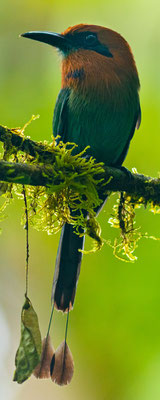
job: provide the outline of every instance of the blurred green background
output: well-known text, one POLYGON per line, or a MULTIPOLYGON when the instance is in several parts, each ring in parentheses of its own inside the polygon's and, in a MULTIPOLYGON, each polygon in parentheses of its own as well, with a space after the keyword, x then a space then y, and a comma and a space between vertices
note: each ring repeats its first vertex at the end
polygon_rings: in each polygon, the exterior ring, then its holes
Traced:
MULTIPOLYGON (((70 316, 68 340, 75 362, 75 374, 69 387, 58 387, 49 380, 39 382, 33 377, 21 386, 12 382, 15 353, 19 342, 20 330, 20 315, 24 291, 25 241, 25 232, 20 224, 20 220, 23 210, 23 203, 19 199, 7 209, 8 218, 2 223, 3 229, 0 242, 0 400, 52 399, 61 400, 83 399, 88 400, 160 400, 160 270, 159 266, 160 242, 142 239, 137 250, 138 262, 131 264, 122 262, 114 258, 111 248, 104 246, 101 252, 84 256, 74 309, 70 316)), ((60 86, 60 61, 55 50, 48 46, 20 38, 19 34, 29 30, 48 30, 60 32, 69 26, 82 22, 107 26, 121 33, 130 43, 136 60, 141 82, 141 93, 142 123, 132 142, 125 164, 129 168, 136 167, 138 171, 155 177, 160 169, 159 162, 160 134, 160 4, 158 0, 147 2, 143 0, 100 0, 76 1, 26 0, 0 0, 0 123, 12 127, 23 126, 30 118, 32 114, 40 114, 40 119, 32 123, 26 134, 37 140, 50 140, 52 131, 52 113, 60 86)), ((30 230, 30 282, 29 295, 38 314, 42 335, 46 334, 50 310, 50 296, 54 266, 59 235, 50 236, 30 230)), ((156 216, 146 210, 142 209, 137 211, 137 224, 142 231, 160 237, 160 216, 156 216)), ((103 237, 114 239, 118 232, 107 223, 116 197, 112 196, 99 217, 102 228, 103 237)), ((65 317, 60 313, 55 313, 52 329, 52 339, 56 348, 63 339, 65 326, 65 317)))

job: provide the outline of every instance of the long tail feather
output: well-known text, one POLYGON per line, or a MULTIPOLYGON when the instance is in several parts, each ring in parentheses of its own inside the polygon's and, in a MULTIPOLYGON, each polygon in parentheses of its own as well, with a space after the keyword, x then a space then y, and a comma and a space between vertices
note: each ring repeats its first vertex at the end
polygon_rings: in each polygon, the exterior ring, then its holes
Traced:
MULTIPOLYGON (((73 308, 77 285, 80 272, 82 257, 83 253, 78 250, 83 250, 84 244, 85 236, 79 236, 75 233, 72 225, 66 223, 62 229, 58 250, 56 260, 55 270, 54 274, 52 290, 52 301, 54 301, 56 308, 64 312, 73 308)), ((107 196, 101 195, 103 202, 96 210, 97 216, 107 200, 107 196)), ((81 234, 85 233, 82 229, 81 234)))
POLYGON ((54 301, 56 308, 64 312, 68 309, 72 309, 74 302, 77 284, 80 272, 81 262, 82 258, 82 254, 78 249, 83 249, 84 245, 84 236, 80 237, 74 233, 74 229, 73 226, 66 223, 63 227, 62 230, 58 249, 52 289, 52 301, 54 301))

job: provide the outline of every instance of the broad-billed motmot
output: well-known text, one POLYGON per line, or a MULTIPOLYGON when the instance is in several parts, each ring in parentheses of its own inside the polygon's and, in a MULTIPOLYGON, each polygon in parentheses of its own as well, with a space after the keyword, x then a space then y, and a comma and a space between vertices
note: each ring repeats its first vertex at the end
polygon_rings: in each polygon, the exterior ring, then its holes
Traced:
MULTIPOLYGON (((88 155, 93 156, 97 161, 101 161, 110 166, 121 167, 126 155, 135 130, 139 128, 141 117, 139 98, 139 91, 140 85, 137 70, 131 49, 125 39, 115 31, 100 26, 80 24, 69 28, 61 34, 50 32, 33 31, 25 33, 21 36, 46 43, 56 48, 60 51, 62 58, 62 80, 61 89, 56 102, 53 119, 53 132, 54 136, 60 135, 64 142, 74 142, 78 145, 77 152, 81 151, 87 146, 91 146, 88 150, 88 155)), ((57 256, 52 293, 52 298, 57 308, 63 311, 71 309, 73 305, 80 269, 82 254, 78 249, 83 249, 84 241, 84 236, 80 237, 74 233, 74 227, 66 223, 62 229, 57 256)))

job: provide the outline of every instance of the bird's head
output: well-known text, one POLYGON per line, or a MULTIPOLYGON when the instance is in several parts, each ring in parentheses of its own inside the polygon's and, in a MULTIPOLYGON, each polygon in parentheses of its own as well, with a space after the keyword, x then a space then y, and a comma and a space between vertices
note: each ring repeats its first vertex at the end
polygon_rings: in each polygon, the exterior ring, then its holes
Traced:
POLYGON ((59 34, 52 32, 47 32, 33 31, 22 34, 22 36, 35 40, 46 43, 54 47, 58 48, 62 55, 62 86, 80 86, 85 87, 87 81, 88 86, 93 87, 97 85, 103 89, 105 85, 112 87, 112 83, 119 85, 124 80, 129 83, 130 79, 138 91, 139 85, 138 75, 135 63, 130 47, 124 38, 116 32, 110 29, 95 25, 80 24, 67 28, 63 33, 59 34))

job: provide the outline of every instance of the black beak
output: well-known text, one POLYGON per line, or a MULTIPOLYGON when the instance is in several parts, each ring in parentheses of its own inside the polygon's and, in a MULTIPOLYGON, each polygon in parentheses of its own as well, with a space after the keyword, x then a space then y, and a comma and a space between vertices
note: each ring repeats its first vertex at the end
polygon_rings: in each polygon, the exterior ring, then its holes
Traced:
POLYGON ((38 41, 43 42, 50 45, 55 47, 64 52, 70 48, 71 48, 71 45, 69 41, 63 34, 59 34, 52 32, 35 31, 31 31, 20 35, 20 36, 28 38, 34 40, 38 41))

